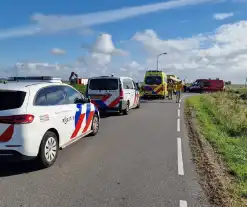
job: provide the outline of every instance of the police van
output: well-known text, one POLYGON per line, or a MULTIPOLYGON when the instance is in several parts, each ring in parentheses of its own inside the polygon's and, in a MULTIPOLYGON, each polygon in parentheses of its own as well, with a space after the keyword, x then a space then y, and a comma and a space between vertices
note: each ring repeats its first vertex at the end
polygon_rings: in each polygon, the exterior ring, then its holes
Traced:
POLYGON ((96 106, 100 111, 111 112, 119 112, 125 115, 127 115, 130 109, 136 108, 140 108, 140 96, 139 89, 135 82, 134 82, 132 78, 128 77, 101 76, 89 78, 86 93, 86 97, 90 98, 91 100, 96 106))
POLYGON ((96 135, 99 129, 100 116, 97 107, 91 103, 90 99, 85 98, 79 91, 67 84, 63 83, 60 78, 46 77, 13 77, 8 79, 8 83, 0 83, 0 159, 7 160, 20 160, 37 158, 37 161, 44 167, 49 167, 54 163, 57 157, 59 149, 62 149, 83 137, 87 135, 96 135))

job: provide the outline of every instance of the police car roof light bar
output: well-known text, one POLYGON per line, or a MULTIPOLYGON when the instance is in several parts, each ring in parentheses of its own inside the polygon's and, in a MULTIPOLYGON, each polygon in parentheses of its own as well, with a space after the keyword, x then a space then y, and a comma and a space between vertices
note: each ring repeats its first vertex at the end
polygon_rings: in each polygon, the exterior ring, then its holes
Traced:
POLYGON ((38 81, 45 82, 62 82, 62 79, 61 78, 57 78, 50 76, 29 76, 25 77, 10 77, 9 76, 8 81, 17 81, 15 82, 24 81, 33 81, 40 82, 38 81))

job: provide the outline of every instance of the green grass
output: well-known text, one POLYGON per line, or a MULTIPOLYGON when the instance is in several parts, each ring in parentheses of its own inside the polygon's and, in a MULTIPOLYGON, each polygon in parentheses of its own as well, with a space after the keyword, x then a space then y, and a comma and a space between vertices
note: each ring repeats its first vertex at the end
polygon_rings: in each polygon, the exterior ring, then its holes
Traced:
POLYGON ((230 174, 234 176, 235 182, 231 187, 232 193, 238 196, 243 198, 247 198, 247 100, 242 100, 234 93, 216 93, 218 94, 197 96, 191 97, 187 99, 187 104, 192 107, 196 110, 197 118, 199 121, 201 132, 204 136, 222 157, 228 167, 230 174))
POLYGON ((247 88, 238 88, 240 89, 236 89, 242 92, 247 92, 247 88))
POLYGON ((71 86, 72 86, 82 93, 84 95, 85 95, 86 89, 86 85, 76 84, 71 84, 71 86))
POLYGON ((245 85, 243 84, 232 84, 228 86, 232 89, 238 89, 245 88, 245 85))

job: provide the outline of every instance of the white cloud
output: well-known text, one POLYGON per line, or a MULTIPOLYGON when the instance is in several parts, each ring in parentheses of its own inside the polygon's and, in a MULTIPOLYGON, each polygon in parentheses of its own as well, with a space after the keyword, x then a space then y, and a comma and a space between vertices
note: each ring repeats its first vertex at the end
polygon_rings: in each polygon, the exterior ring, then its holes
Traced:
POLYGON ((213 18, 217 20, 223 20, 230 17, 234 16, 234 13, 232 12, 228 13, 218 13, 213 15, 213 18))
POLYGON ((82 28, 82 29, 79 33, 79 34, 86 35, 90 35, 94 34, 94 31, 92 29, 88 28, 82 28))
POLYGON ((176 54, 176 52, 185 51, 192 51, 200 46, 200 41, 204 38, 199 36, 191 38, 185 39, 179 39, 161 40, 153 30, 148 29, 143 32, 137 32, 132 38, 132 40, 135 40, 142 43, 145 47, 146 51, 147 51, 151 54, 150 55, 164 52, 172 53, 176 54))
POLYGON ((15 28, 13 28, 5 30, 0 30, 0 40, 3 39, 19 37, 29 36, 37 34, 42 30, 37 26, 35 25, 30 25, 32 26, 27 26, 15 28))
POLYGON ((133 78, 137 81, 142 81, 143 78, 145 73, 145 68, 140 64, 135 61, 131 61, 130 63, 127 63, 123 65, 120 69, 120 71, 118 71, 117 75, 125 76, 129 76, 133 78))
POLYGON ((146 14, 160 11, 174 9, 178 8, 192 5, 196 5, 208 2, 213 2, 216 0, 172 0, 165 2, 145 5, 125 8, 107 11, 78 15, 48 15, 37 13, 32 16, 32 20, 36 24, 28 26, 25 26, 21 28, 16 28, 5 30, 0 31, 1 35, 0 36, 1 39, 29 35, 33 35, 38 33, 51 32, 60 32, 60 31, 77 29, 86 28, 90 26, 119 21, 122 20, 146 14), (39 27, 39 30, 35 29, 39 27))
POLYGON ((109 34, 102 33, 97 39, 95 43, 93 45, 90 50, 93 52, 108 54, 111 54, 115 49, 115 48, 112 41, 112 36, 109 34))
MULTIPOLYGON (((121 51, 121 48, 116 48, 112 41, 111 35, 107 34, 103 34, 99 36, 93 45, 88 47, 90 51, 73 63, 60 65, 45 63, 27 62, 18 73, 28 75, 37 75, 41 74, 60 76, 67 79, 71 71, 75 71, 81 77, 86 77, 102 75, 108 75, 112 73, 125 76, 131 76, 137 80, 143 80, 145 69, 156 69, 156 62, 157 54, 167 51, 167 55, 160 56, 159 65, 166 73, 176 74, 181 78, 185 78, 190 80, 194 80, 198 78, 214 78, 219 77, 223 79, 238 83, 244 82, 247 72, 247 38, 244 37, 247 32, 247 21, 241 21, 233 24, 226 24, 221 26, 214 31, 209 33, 196 35, 189 38, 163 39, 158 36, 155 31, 150 29, 134 34, 130 41, 124 42, 127 46, 133 42, 140 44, 141 48, 140 53, 133 53, 126 57, 120 56, 121 60, 116 63, 113 60, 116 49, 121 51)), ((14 69, 12 73, 16 73, 14 69)))
POLYGON ((57 48, 53 48, 51 51, 52 54, 57 55, 62 55, 66 53, 66 51, 62 49, 57 48))
POLYGON ((101 33, 103 34, 99 35, 96 41, 93 45, 84 44, 83 43, 81 47, 88 50, 89 52, 93 53, 97 53, 101 54, 125 56, 128 55, 128 52, 115 47, 112 40, 112 36, 111 35, 106 33, 101 33))
POLYGON ((129 54, 125 51, 115 47, 112 40, 112 36, 110 34, 102 33, 96 40, 94 44, 91 46, 88 45, 83 47, 88 50, 88 55, 79 58, 79 60, 83 63, 88 67, 100 70, 104 72, 104 74, 106 69, 112 61, 112 57, 116 55, 120 56, 124 56, 129 54))
MULTIPOLYGON (((76 72, 80 77, 87 77, 101 75, 105 75, 110 74, 111 70, 111 62, 115 55, 123 56, 127 54, 127 52, 118 48, 117 49, 113 43, 111 34, 102 33, 96 40, 92 46, 88 46, 88 50, 87 54, 78 58, 73 63, 67 64, 54 64, 43 62, 28 61, 16 63, 14 67, 8 68, 8 71, 3 74, 5 76, 10 76, 18 74, 19 75, 39 75, 41 74, 58 76, 67 79, 72 71, 76 72)), ((58 48, 54 48, 50 51, 56 54, 63 54, 66 52, 63 50, 58 48)))
POLYGON ((160 39, 153 30, 147 30, 142 32, 138 32, 133 36, 132 40, 139 42, 144 48, 148 55, 147 60, 142 65, 152 69, 156 67, 156 60, 157 54, 164 52, 169 53, 161 57, 159 65, 168 73, 174 73, 179 75, 180 77, 193 79, 200 78, 206 78, 210 77, 213 78, 220 77, 227 80, 231 80, 234 82, 239 82, 243 81, 247 74, 247 39, 244 37, 247 32, 247 21, 241 21, 236 23, 224 25, 215 30, 214 33, 206 34, 202 34, 189 38, 165 40, 160 39))

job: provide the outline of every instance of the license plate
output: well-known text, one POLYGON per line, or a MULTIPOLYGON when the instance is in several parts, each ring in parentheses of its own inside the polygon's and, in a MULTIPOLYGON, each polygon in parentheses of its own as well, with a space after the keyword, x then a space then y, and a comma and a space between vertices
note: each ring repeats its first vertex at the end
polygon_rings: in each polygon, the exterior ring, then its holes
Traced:
POLYGON ((96 96, 92 96, 89 98, 94 99, 102 99, 102 96, 100 95, 96 96))

